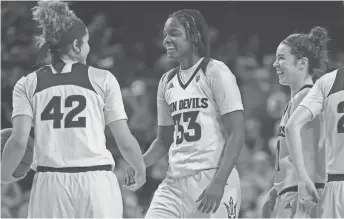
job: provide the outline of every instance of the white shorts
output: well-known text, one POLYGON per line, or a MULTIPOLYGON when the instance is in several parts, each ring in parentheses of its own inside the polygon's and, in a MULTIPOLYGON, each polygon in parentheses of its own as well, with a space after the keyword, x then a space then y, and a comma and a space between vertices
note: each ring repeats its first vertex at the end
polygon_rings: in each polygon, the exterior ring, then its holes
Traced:
POLYGON ((198 204, 200 204, 195 202, 211 181, 217 169, 205 170, 192 175, 176 179, 166 178, 159 186, 155 193, 150 206, 146 214, 145 218, 238 218, 241 201, 241 193, 239 176, 237 170, 234 168, 228 179, 228 185, 226 185, 223 197, 220 205, 216 213, 212 214, 203 214, 197 210, 198 204))
POLYGON ((276 201, 273 214, 272 213, 273 217, 278 218, 292 218, 294 215, 296 211, 297 206, 298 194, 297 192, 287 192, 281 195, 278 195, 276 201))
MULTIPOLYGON (((271 216, 273 218, 293 218, 296 212, 298 205, 299 205, 298 192, 287 192, 277 197, 274 209, 274 211, 271 216)), ((311 209, 310 217, 313 218, 319 218, 320 216, 320 206, 319 204, 317 205, 311 209)), ((323 189, 319 189, 317 190, 320 196, 323 192, 323 189)))
POLYGON ((122 198, 117 178, 113 172, 109 171, 90 171, 88 172, 72 173, 50 172, 38 172, 34 177, 30 198, 28 216, 30 218, 102 218, 106 217, 111 218, 122 218, 123 209, 122 198))
POLYGON ((326 183, 320 202, 321 212, 321 217, 324 218, 344 218, 344 181, 332 181, 334 182, 330 182, 326 183))

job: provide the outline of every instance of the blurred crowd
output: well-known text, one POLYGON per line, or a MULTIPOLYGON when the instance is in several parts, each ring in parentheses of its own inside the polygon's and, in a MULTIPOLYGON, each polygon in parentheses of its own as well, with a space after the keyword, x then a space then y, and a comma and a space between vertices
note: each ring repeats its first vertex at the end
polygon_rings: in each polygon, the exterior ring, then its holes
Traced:
MULTIPOLYGON (((242 193, 242 202, 239 217, 261 217, 261 209, 272 183, 274 173, 275 151, 275 139, 280 117, 289 97, 289 91, 278 84, 276 75, 272 65, 275 59, 274 52, 267 54, 260 54, 260 34, 252 34, 246 42, 239 41, 235 34, 228 36, 225 40, 219 41, 219 31, 211 27, 209 32, 212 44, 212 57, 225 62, 236 76, 240 89, 245 109, 246 131, 246 142, 236 166, 240 174, 242 193)), ((110 70, 117 78, 122 88, 122 93, 127 114, 130 128, 142 147, 142 152, 146 151, 156 135, 156 94, 158 82, 162 74, 177 64, 165 57, 159 33, 151 39, 157 54, 155 64, 148 66, 145 61, 145 43, 139 41, 133 44, 110 43, 114 30, 108 25, 104 14, 95 15, 88 26, 90 37, 91 50, 87 64, 110 70)), ((1 65, 1 129, 11 127, 12 99, 12 93, 13 87, 19 78, 33 71, 33 64, 36 51, 32 42, 33 37, 38 31, 31 19, 30 7, 35 3, 2 2, 1 65)), ((168 165, 166 157, 147 170, 147 183, 136 193, 130 192, 123 189, 124 217, 139 218, 143 216, 148 207, 153 194, 160 182, 164 179, 168 165)), ((28 203, 34 172, 30 171, 26 178, 16 183, 1 186, 1 217, 27 217, 28 203)), ((107 145, 113 154, 116 162, 115 172, 120 183, 123 184, 127 164, 119 153, 115 141, 110 132, 106 128, 107 145)), ((344 60, 344 52, 333 55, 332 67, 343 66, 344 60)))

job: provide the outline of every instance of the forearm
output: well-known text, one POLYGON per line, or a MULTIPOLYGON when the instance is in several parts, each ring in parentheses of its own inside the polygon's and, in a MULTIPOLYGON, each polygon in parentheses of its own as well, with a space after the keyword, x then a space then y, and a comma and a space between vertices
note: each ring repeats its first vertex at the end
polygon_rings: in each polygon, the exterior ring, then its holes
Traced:
POLYGON ((144 160, 146 167, 148 167, 154 164, 167 154, 169 149, 169 145, 163 141, 157 138, 152 142, 152 143, 148 150, 147 151, 144 155, 144 160))
POLYGON ((241 132, 233 132, 230 136, 225 147, 223 158, 219 169, 216 174, 214 179, 216 182, 225 184, 227 182, 228 178, 231 173, 243 147, 244 143, 244 133, 243 131, 241 132))
POLYGON ((22 159, 25 153, 26 147, 26 143, 18 141, 14 138, 10 137, 4 147, 2 155, 1 176, 3 181, 10 181, 14 180, 12 175, 15 170, 18 166, 22 159))
POLYGON ((141 149, 136 139, 132 136, 131 137, 126 140, 126 141, 122 143, 118 143, 118 147, 121 153, 124 158, 129 164, 129 165, 133 167, 136 172, 145 172, 146 168, 144 164, 144 162, 141 149))
POLYGON ((288 148, 289 152, 291 155, 292 159, 292 163, 295 170, 297 176, 300 181, 307 179, 308 176, 304 161, 301 138, 301 128, 297 126, 290 126, 286 127, 286 138, 288 142, 288 148))

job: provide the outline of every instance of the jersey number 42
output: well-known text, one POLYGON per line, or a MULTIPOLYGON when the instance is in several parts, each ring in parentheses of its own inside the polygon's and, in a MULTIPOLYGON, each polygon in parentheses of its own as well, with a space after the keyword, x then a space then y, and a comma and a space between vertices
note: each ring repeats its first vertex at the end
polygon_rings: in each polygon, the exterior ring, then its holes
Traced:
MULTIPOLYGON (((71 95, 66 98, 64 102, 64 107, 71 107, 73 106, 73 102, 77 102, 79 104, 69 112, 66 116, 64 122, 64 128, 81 128, 86 127, 86 117, 78 117, 76 121, 74 118, 86 108, 86 99, 84 96, 80 95, 71 95)), ((61 100, 61 96, 53 96, 52 98, 46 106, 41 114, 41 120, 44 121, 49 120, 53 120, 53 128, 57 129, 62 127, 61 126, 61 122, 63 118, 64 114, 61 111, 61 106, 62 102, 61 100)))

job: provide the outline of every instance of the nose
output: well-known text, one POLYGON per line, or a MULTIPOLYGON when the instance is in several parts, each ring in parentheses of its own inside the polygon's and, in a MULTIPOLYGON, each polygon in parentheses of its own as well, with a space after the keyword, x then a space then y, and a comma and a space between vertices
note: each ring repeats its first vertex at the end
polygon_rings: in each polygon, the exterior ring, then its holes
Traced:
POLYGON ((163 46, 167 47, 166 46, 166 44, 171 42, 170 39, 171 38, 167 35, 166 35, 163 40, 163 46))
POLYGON ((273 64, 273 66, 275 69, 278 65, 277 58, 273 64))

